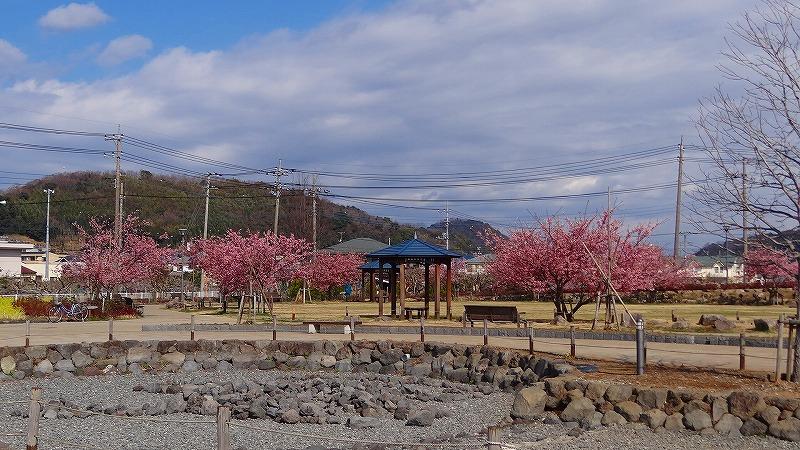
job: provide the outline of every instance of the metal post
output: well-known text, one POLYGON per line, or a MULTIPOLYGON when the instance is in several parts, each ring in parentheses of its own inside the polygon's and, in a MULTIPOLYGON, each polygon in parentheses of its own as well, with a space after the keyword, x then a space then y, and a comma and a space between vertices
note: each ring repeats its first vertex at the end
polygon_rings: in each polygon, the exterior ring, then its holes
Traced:
POLYGON ((30 345, 30 334, 31 336, 30 329, 30 320, 26 320, 26 328, 25 343, 25 347, 29 347, 30 345))
POLYGON ((675 223, 674 232, 673 257, 676 261, 681 256, 680 251, 679 240, 681 225, 682 192, 683 188, 683 174, 684 152, 683 140, 681 136, 681 140, 679 148, 678 167, 677 192, 676 197, 675 223))
POLYGON ((355 340, 355 331, 354 333, 355 320, 354 316, 349 316, 350 320, 350 340, 353 341, 355 340))
POLYGON ((529 346, 529 353, 530 355, 534 355, 533 333, 533 328, 526 322, 527 334, 529 346))
POLYGON ((45 266, 44 281, 49 282, 50 280, 50 200, 51 196, 55 191, 51 189, 45 189, 44 191, 47 195, 46 220, 46 233, 45 256, 45 266))
POLYGON ((637 375, 643 375, 645 370, 645 358, 644 351, 645 353, 644 342, 644 324, 643 320, 639 319, 636 323, 636 346, 637 368, 637 375))
POLYGON ((29 407, 26 442, 26 450, 34 450, 38 449, 38 432, 41 409, 41 404, 42 390, 38 386, 31 389, 31 399, 29 407))
POLYGON ((114 340, 113 335, 113 321, 114 323, 113 317, 111 318, 109 318, 108 325, 108 341, 112 341, 114 340))
POLYGON ((487 429, 487 450, 501 450, 502 446, 499 443, 498 439, 499 435, 498 428, 490 425, 487 429))
POLYGON ((483 339, 484 345, 488 345, 488 319, 484 318, 483 321, 483 339))
POLYGON ((195 314, 190 315, 190 340, 193 341, 195 340, 195 314))
POLYGON ((781 362, 782 358, 783 336, 783 320, 784 316, 782 315, 778 318, 777 329, 777 336, 776 355, 775 378, 775 382, 780 381, 781 375, 781 362))
POLYGON ((745 351, 745 337, 743 333, 740 333, 739 340, 739 370, 744 371, 746 366, 745 351))
POLYGON ((217 436, 217 450, 231 450, 230 424, 231 412, 229 407, 223 406, 219 406, 217 412, 216 424, 217 428, 216 432, 217 436))
POLYGON ((425 342, 424 314, 420 314, 420 342, 425 342))
POLYGON ((273 341, 277 340, 277 334, 276 321, 276 317, 273 313, 272 320, 272 339, 273 341))
POLYGON ((570 355, 573 359, 576 355, 575 332, 575 326, 571 324, 570 329, 570 355))

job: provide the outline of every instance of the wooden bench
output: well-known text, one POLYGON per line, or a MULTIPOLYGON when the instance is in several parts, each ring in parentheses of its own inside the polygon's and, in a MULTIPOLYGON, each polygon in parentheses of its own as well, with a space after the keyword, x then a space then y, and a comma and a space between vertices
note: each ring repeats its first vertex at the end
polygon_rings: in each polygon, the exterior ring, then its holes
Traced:
POLYGON ((463 322, 465 326, 468 320, 473 327, 475 321, 482 321, 485 319, 491 322, 501 322, 516 323, 518 327, 522 324, 526 322, 518 311, 516 306, 474 305, 464 305, 464 309, 463 322))
MULTIPOLYGON (((301 322, 304 325, 313 325, 317 333, 321 332, 322 325, 336 326, 340 326, 351 325, 351 320, 310 320, 301 322)), ((352 325, 361 325, 362 321, 358 318, 353 318, 352 325)))
POLYGON ((421 307, 415 307, 407 306, 402 309, 407 320, 411 320, 413 317, 413 313, 416 312, 418 318, 422 317, 423 313, 427 318, 427 308, 423 306, 421 307))

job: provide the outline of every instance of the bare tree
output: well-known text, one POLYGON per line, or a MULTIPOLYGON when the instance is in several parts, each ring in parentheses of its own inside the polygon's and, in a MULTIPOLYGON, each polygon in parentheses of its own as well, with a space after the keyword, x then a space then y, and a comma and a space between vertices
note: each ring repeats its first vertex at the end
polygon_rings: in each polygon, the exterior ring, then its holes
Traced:
MULTIPOLYGON (((698 117, 695 121, 709 164, 702 169, 702 177, 695 181, 696 189, 689 194, 697 203, 692 207, 701 230, 718 234, 723 230, 744 230, 736 240, 744 241, 748 234, 754 236, 754 244, 782 250, 793 260, 800 262, 800 244, 798 231, 800 223, 800 7, 792 1, 764 0, 756 10, 744 14, 740 21, 731 25, 732 37, 726 40, 726 47, 723 53, 727 61, 718 68, 729 82, 718 87, 713 95, 702 100, 698 117)), ((794 367, 790 380, 798 381, 800 366, 800 333, 795 339, 794 367)), ((800 296, 795 288, 794 299, 800 314, 800 296)), ((800 269, 792 275, 800 284, 800 269)))

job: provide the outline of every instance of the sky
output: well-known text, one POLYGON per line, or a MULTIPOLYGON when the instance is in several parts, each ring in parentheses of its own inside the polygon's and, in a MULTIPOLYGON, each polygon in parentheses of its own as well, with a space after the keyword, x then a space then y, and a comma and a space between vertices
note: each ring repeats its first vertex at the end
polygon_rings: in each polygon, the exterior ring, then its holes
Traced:
MULTIPOLYGON (((504 0, 368 1, 364 0, 260 1, 81 2, 0 0, 0 122, 103 133, 116 132, 194 155, 258 170, 272 169, 282 159, 283 168, 322 172, 318 180, 338 201, 407 223, 428 224, 440 220, 446 207, 453 217, 482 219, 506 230, 549 214, 572 215, 605 207, 606 196, 562 197, 611 190, 618 215, 628 223, 658 222, 654 240, 671 250, 675 187, 629 192, 631 188, 675 183, 678 142, 697 143, 693 120, 699 100, 725 81, 717 69, 730 23, 757 4, 753 1, 724 1, 504 0), (594 171, 575 165, 582 161, 621 158, 636 151, 644 155, 624 171, 594 171)), ((0 146, 3 171, 37 173, 79 170, 112 170, 114 160, 97 154, 47 153, 0 146)), ((99 137, 81 137, 0 130, 1 140, 34 144, 112 150, 112 144, 99 137)), ((124 170, 152 169, 135 158, 146 157, 195 174, 223 169, 125 144, 124 170)), ((285 179, 288 184, 308 177, 296 171, 285 179)), ((247 174, 243 179, 272 180, 264 174, 247 174)), ((690 236, 688 252, 705 237, 690 236)))

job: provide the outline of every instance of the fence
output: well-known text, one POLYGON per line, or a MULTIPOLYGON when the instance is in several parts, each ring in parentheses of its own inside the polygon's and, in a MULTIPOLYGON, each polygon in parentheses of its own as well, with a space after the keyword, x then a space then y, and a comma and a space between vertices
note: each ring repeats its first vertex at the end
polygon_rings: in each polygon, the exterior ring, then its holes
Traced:
POLYGON ((40 444, 60 444, 71 448, 95 450, 112 448, 101 444, 91 445, 87 443, 67 441, 55 436, 45 436, 40 425, 43 407, 61 409, 83 417, 96 416, 118 421, 149 422, 171 424, 214 425, 216 440, 216 450, 232 450, 233 444, 234 430, 239 429, 268 434, 300 437, 319 442, 331 442, 347 444, 359 444, 378 445, 384 448, 399 447, 424 448, 486 448, 492 450, 530 448, 546 445, 551 446, 560 441, 571 439, 570 435, 545 438, 538 441, 509 443, 500 441, 500 426, 487 426, 486 437, 479 442, 441 443, 401 441, 385 441, 374 439, 351 438, 283 430, 257 425, 253 425, 244 420, 232 420, 230 407, 222 405, 218 407, 215 420, 207 419, 192 420, 180 418, 162 418, 151 416, 124 416, 68 407, 60 404, 54 405, 42 398, 43 392, 41 388, 33 387, 30 400, 10 400, 0 401, 0 405, 28 405, 27 426, 25 430, 0 433, 0 437, 9 437, 24 440, 27 450, 38 450, 40 444))

